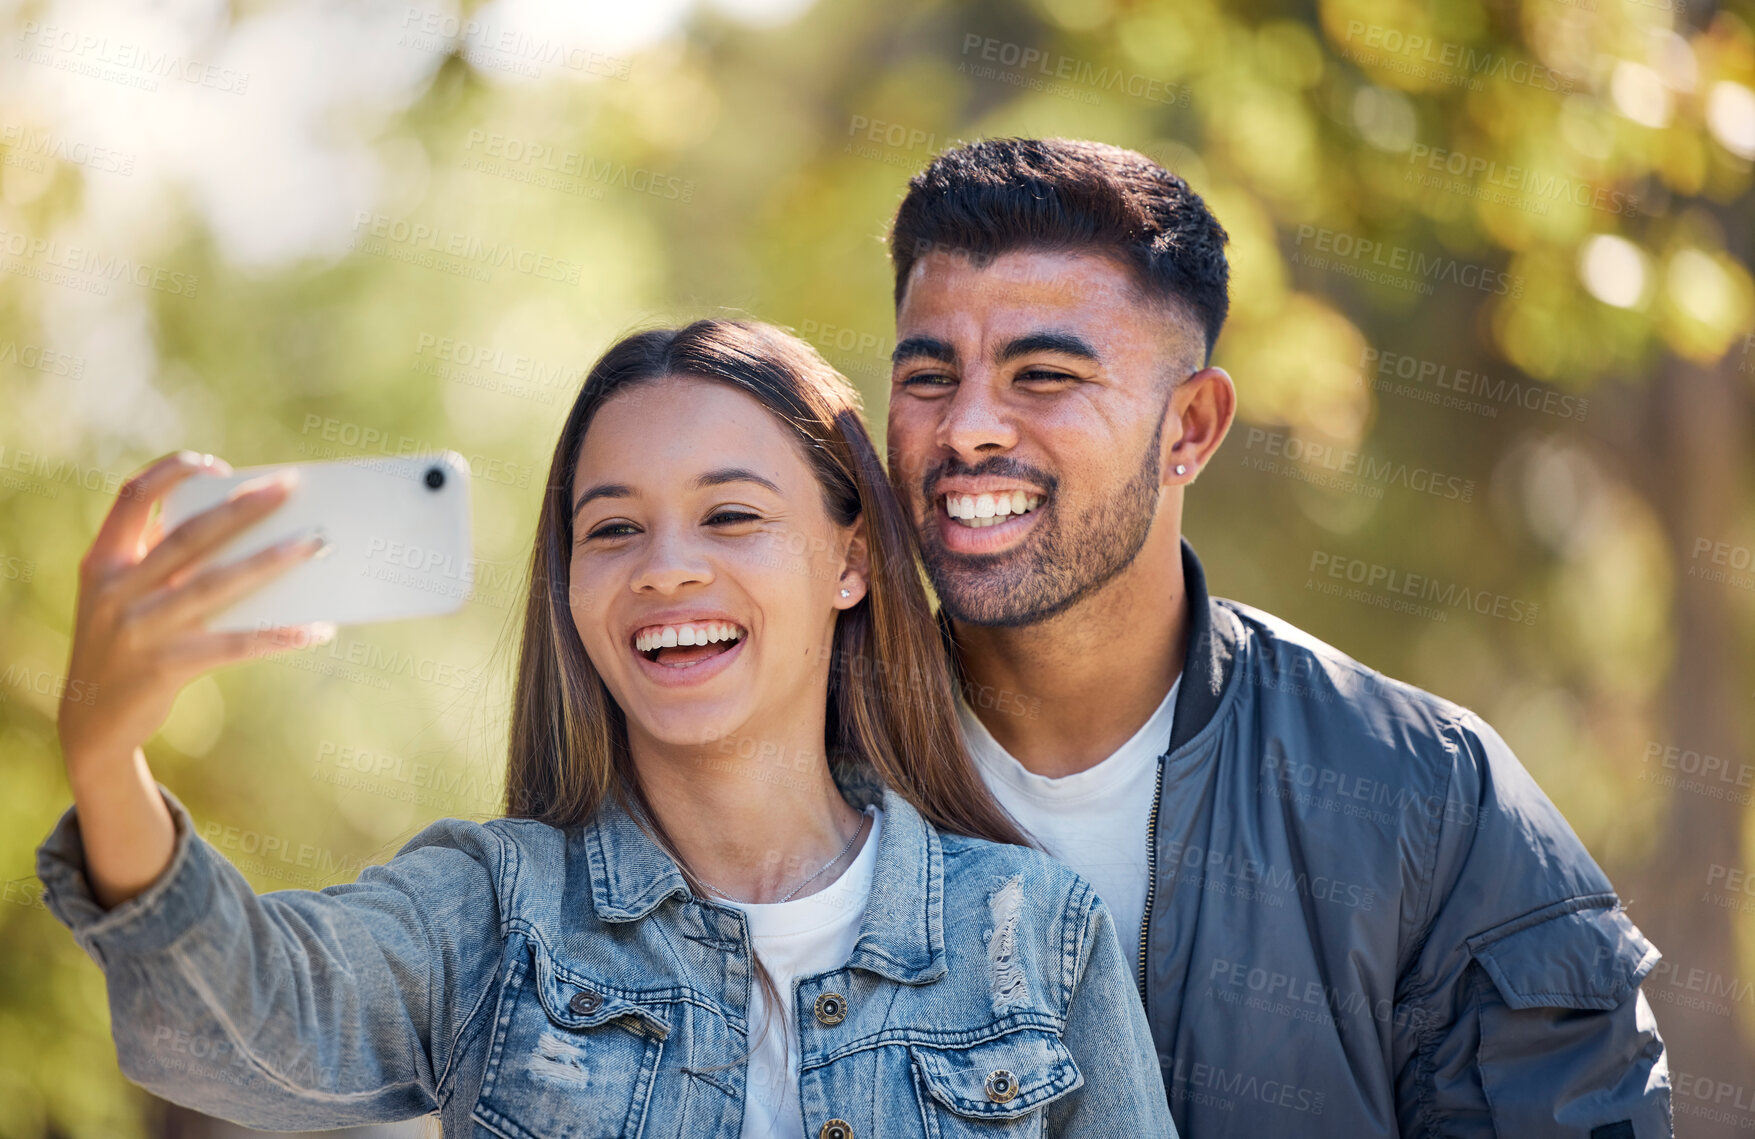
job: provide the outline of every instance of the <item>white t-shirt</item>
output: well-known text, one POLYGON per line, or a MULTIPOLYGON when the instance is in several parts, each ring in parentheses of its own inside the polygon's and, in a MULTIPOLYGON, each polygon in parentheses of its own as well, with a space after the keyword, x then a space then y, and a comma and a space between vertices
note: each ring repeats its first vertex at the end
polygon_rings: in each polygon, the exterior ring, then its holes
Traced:
MULTIPOLYGON (((872 882, 883 812, 874 804, 865 808, 872 820, 857 857, 832 884, 815 893, 788 902, 754 904, 717 899, 744 912, 754 951, 774 979, 784 1007, 775 1011, 761 1043, 748 1059, 745 1101, 741 1139, 805 1139, 798 1090, 800 1043, 793 1001, 793 983, 796 978, 833 970, 845 965, 855 945, 872 882)), ((752 1038, 761 1031, 769 1013, 766 995, 759 982, 753 984, 749 1021, 752 1038)))
POLYGON ((1136 733, 1109 756, 1087 770, 1056 778, 1033 774, 999 744, 959 694, 957 705, 963 738, 989 789, 1014 818, 1054 856, 1090 881, 1111 912, 1120 941, 1137 976, 1140 932, 1147 890, 1148 829, 1157 776, 1157 760, 1169 747, 1180 675, 1161 703, 1136 733))

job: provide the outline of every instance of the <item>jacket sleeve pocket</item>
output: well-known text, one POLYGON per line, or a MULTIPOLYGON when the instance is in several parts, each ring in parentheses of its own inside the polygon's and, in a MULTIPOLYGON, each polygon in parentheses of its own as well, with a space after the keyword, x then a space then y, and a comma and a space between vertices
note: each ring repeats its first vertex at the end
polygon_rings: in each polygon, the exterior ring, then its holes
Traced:
POLYGON ((1654 1017, 1638 986, 1661 956, 1609 895, 1574 899, 1550 906, 1469 939, 1468 947, 1480 972, 1472 994, 1479 1029, 1475 1064, 1490 1117, 1498 1135, 1588 1137, 1616 1133, 1647 1139, 1671 1135, 1668 1075, 1654 1017))

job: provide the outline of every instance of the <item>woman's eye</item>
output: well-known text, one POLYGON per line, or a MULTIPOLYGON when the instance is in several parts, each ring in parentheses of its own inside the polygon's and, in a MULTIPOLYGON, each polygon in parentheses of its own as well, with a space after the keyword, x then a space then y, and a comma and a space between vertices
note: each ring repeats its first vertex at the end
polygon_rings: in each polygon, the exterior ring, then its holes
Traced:
POLYGON ((906 377, 902 382, 903 387, 925 387, 929 388, 950 386, 955 381, 949 376, 942 373, 919 373, 906 377))
POLYGON ((722 510, 715 513, 708 518, 709 523, 750 521, 759 519, 759 515, 745 511, 729 510, 722 510))
POLYGON ((634 528, 630 523, 607 523, 589 532, 586 536, 587 540, 602 537, 621 537, 626 536, 626 532, 632 532, 634 528), (620 530, 624 533, 616 533, 620 530))

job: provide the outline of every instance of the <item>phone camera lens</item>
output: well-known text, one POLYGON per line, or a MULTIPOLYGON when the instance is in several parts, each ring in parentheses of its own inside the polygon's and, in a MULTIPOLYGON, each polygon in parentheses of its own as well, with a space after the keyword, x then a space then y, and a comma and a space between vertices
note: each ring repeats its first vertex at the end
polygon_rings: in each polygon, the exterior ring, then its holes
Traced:
POLYGON ((437 489, 443 486, 445 482, 445 473, 442 467, 432 466, 425 473, 424 481, 429 488, 437 489))

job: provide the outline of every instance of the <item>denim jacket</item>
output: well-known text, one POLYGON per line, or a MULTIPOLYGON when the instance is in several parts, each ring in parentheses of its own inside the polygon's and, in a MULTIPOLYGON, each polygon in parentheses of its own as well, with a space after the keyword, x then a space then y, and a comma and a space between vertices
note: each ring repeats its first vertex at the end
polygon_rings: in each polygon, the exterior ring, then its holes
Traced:
MULTIPOLYGON (((168 870, 144 892, 106 912, 89 892, 75 808, 69 807, 37 852, 46 905, 104 971, 121 1073, 163 1098, 255 1129, 321 1129, 439 1114, 446 1136, 566 1139, 624 1136, 738 1139, 743 1108, 752 955, 742 912, 689 895, 678 868, 621 809, 607 804, 590 823, 566 832, 530 819, 438 820, 353 883, 260 894, 193 826, 184 804, 159 784, 177 827, 168 870)), ((1108 910, 1085 880, 1039 852, 940 833, 889 788, 865 790, 885 810, 871 891, 856 945, 844 967, 795 982, 804 1134, 811 1137, 1176 1136, 1153 1042, 1108 910)))

